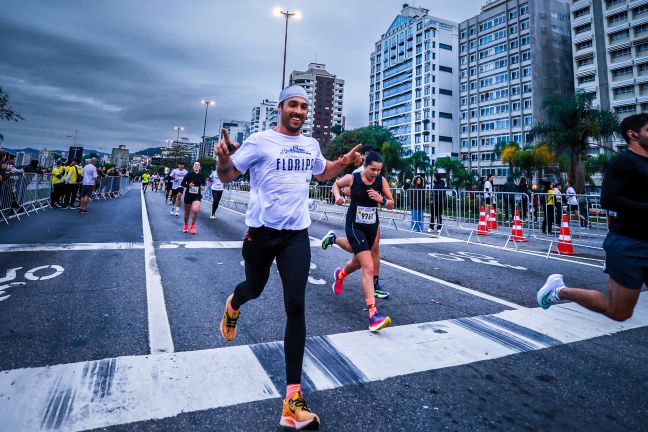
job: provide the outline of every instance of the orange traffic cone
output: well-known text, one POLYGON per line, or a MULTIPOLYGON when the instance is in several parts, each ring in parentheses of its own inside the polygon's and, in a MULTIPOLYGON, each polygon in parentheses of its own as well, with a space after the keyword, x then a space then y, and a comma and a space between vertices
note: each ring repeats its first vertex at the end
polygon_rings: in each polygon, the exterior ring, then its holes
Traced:
POLYGON ((496 214, 494 206, 490 206, 490 211, 488 221, 488 229, 491 230, 496 230, 498 227, 496 214))
POLYGON ((557 250, 551 251, 554 253, 566 255, 576 255, 578 254, 574 251, 571 239, 569 224, 569 217, 565 214, 563 217, 559 234, 559 237, 557 245, 557 250))
POLYGON ((480 209, 480 217, 479 222, 477 228, 477 232, 476 230, 477 235, 489 235, 489 231, 488 233, 489 228, 486 220, 486 216, 484 206, 482 205, 480 209))
POLYGON ((519 211, 519 210, 515 209, 514 218, 511 237, 513 241, 518 242, 525 242, 529 241, 524 237, 519 211))

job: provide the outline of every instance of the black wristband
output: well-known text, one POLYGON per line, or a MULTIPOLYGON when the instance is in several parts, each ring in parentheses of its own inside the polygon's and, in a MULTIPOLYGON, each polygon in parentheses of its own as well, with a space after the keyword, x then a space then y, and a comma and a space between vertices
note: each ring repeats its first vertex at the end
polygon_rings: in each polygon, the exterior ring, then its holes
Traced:
POLYGON ((382 206, 385 206, 386 205, 388 201, 386 197, 383 196, 382 202, 382 206))

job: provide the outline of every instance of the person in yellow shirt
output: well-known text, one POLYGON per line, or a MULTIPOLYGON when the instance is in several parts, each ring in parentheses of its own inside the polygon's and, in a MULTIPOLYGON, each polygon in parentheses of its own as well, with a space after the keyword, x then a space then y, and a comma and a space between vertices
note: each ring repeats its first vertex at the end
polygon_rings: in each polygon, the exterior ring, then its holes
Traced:
POLYGON ((548 185, 546 192, 547 193, 546 197, 545 214, 542 225, 542 230, 543 234, 547 234, 552 235, 555 216, 554 212, 555 204, 555 198, 554 183, 550 182, 548 185))
POLYGON ((76 207, 75 206, 77 195, 79 187, 79 181, 81 170, 78 166, 79 160, 75 159, 69 162, 68 166, 66 167, 65 182, 66 182, 65 189, 65 193, 64 208, 68 208, 72 209, 76 207))
POLYGON ((65 171, 65 167, 63 165, 63 161, 59 159, 56 162, 56 166, 52 170, 52 182, 51 203, 51 207, 55 208, 61 206, 61 199, 65 192, 65 185, 63 181, 65 171))
POLYGON ((142 187, 143 193, 145 193, 149 184, 150 180, 150 174, 146 171, 141 175, 142 187))

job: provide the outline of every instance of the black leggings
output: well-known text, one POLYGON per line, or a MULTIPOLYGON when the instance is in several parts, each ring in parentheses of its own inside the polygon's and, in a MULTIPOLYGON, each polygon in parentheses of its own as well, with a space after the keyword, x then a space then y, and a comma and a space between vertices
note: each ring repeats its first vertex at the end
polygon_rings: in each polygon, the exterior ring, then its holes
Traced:
POLYGON ((211 215, 214 216, 219 205, 223 192, 222 190, 211 190, 213 201, 212 206, 211 215))
POLYGON ((305 291, 309 273, 311 252, 309 238, 307 229, 297 231, 289 230, 277 230, 265 227, 249 228, 241 250, 245 263, 246 280, 236 285, 231 305, 236 310, 247 302, 260 296, 268 280, 272 263, 275 257, 283 288, 284 304, 287 318, 285 330, 284 345, 287 384, 300 384, 306 335, 305 313, 305 291))

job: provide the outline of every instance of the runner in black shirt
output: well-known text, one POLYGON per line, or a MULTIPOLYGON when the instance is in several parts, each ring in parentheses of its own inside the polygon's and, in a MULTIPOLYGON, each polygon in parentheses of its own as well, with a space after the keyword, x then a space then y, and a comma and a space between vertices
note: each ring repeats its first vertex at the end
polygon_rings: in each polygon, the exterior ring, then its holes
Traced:
POLYGON ((192 234, 196 234, 195 222, 199 211, 202 198, 202 192, 204 189, 206 182, 206 177, 200 172, 201 166, 197 160, 193 165, 193 171, 187 174, 183 179, 181 185, 186 191, 184 199, 185 206, 184 211, 184 223, 183 232, 186 233, 190 230, 192 234), (190 209, 192 212, 192 219, 190 227, 188 224, 190 209))
POLYGON ((561 300, 570 300, 617 321, 624 321, 631 317, 643 284, 648 285, 648 229, 645 225, 648 215, 648 114, 643 113, 626 117, 621 123, 621 133, 628 145, 628 150, 613 159, 606 168, 604 175, 601 202, 602 207, 617 214, 610 224, 610 230, 603 244, 606 254, 606 272, 609 276, 607 296, 599 291, 565 287, 561 275, 555 274, 548 277, 546 284, 538 291, 537 300, 544 309, 561 300))

